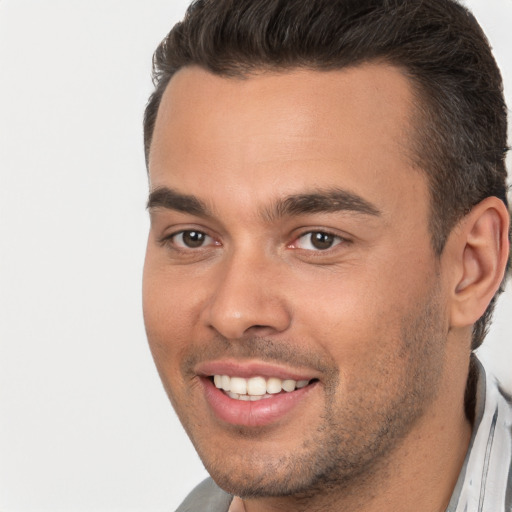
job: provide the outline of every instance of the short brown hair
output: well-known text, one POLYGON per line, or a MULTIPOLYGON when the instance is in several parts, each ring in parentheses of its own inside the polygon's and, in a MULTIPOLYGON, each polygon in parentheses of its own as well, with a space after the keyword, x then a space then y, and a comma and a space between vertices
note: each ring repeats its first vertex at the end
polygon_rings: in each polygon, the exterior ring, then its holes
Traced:
MULTIPOLYGON (((505 159, 507 149, 507 114, 501 76, 484 33, 471 13, 454 0, 196 0, 189 8, 183 21, 176 24, 156 50, 153 60, 154 91, 147 105, 144 118, 144 143, 147 163, 158 109, 164 90, 175 72, 186 66, 196 65, 221 76, 247 76, 262 69, 283 70, 300 67, 318 70, 331 70, 377 60, 397 66, 407 74, 418 96, 416 133, 413 137, 414 161, 427 174, 431 198, 430 228, 434 250, 439 256, 454 225, 478 203, 488 196, 497 196, 508 206, 505 159)), ((473 328, 473 350, 484 340, 496 297, 473 328)))

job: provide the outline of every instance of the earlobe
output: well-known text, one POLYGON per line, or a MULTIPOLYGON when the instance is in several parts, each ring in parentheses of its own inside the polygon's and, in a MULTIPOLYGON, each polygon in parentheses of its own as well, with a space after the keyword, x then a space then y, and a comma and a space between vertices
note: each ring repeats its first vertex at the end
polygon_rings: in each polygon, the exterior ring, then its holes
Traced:
POLYGON ((451 316, 451 326, 456 327, 464 327, 474 324, 484 313, 489 303, 501 284, 505 272, 509 251, 509 241, 508 237, 509 223, 509 214, 504 203, 496 197, 488 197, 473 208, 462 221, 454 236, 453 242, 457 247, 454 253, 458 256, 456 263, 458 270, 453 288, 453 298, 451 316))

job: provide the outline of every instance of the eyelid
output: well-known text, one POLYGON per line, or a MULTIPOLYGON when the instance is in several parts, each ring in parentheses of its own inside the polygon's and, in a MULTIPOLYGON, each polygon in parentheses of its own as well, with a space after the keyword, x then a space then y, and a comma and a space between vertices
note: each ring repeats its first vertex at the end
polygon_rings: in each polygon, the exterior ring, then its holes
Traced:
POLYGON ((204 249, 210 246, 220 246, 222 245, 218 239, 217 239, 205 229, 195 228, 197 227, 185 227, 178 229, 176 229, 170 233, 164 235, 158 239, 158 243, 163 246, 170 246, 173 250, 180 251, 197 251, 201 249, 204 249), (210 241, 198 247, 188 247, 184 245, 177 244, 174 238, 188 232, 195 232, 204 235, 206 239, 210 239, 210 241))
POLYGON ((341 234, 328 229, 322 228, 309 228, 299 233, 287 247, 293 249, 315 253, 325 254, 330 252, 340 245, 343 244, 343 245, 351 243, 351 240, 341 234), (309 249, 297 246, 298 241, 306 236, 311 235, 316 233, 319 233, 330 236, 338 240, 332 246, 324 249, 314 248, 309 249))

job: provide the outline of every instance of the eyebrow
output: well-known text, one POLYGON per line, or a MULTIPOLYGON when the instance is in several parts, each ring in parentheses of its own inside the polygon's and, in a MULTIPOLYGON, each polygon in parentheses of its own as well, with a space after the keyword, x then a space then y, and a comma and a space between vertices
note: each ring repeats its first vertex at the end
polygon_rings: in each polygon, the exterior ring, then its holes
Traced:
POLYGON ((355 193, 343 189, 335 188, 316 190, 310 193, 291 195, 277 201, 264 211, 264 217, 271 220, 288 216, 294 216, 313 213, 332 213, 344 211, 371 216, 380 216, 381 212, 376 206, 355 193))
MULTIPOLYGON (((269 206, 262 209, 261 216, 269 222, 288 216, 295 216, 313 213, 327 213, 344 211, 371 216, 380 216, 381 212, 376 206, 355 193, 339 188, 319 189, 310 193, 294 194, 278 199, 269 206)), ((147 204, 147 209, 165 208, 202 217, 212 216, 211 211, 203 201, 192 195, 183 194, 167 187, 159 187, 150 192, 147 204)))
POLYGON ((150 192, 146 208, 152 210, 158 208, 164 208, 178 211, 198 216, 205 217, 210 216, 211 214, 206 204, 193 195, 189 195, 183 194, 167 187, 159 187, 150 192))

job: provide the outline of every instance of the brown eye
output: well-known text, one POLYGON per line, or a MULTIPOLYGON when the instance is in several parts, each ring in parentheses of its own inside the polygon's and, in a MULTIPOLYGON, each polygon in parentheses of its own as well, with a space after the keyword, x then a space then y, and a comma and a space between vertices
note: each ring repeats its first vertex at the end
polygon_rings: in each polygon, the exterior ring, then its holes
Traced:
POLYGON ((342 241, 341 237, 328 233, 320 231, 315 231, 306 233, 297 239, 296 246, 297 248, 309 250, 320 251, 329 249, 338 244, 342 241))
POLYGON ((334 236, 326 233, 317 232, 311 234, 311 244, 317 249, 321 250, 330 248, 334 244, 335 238, 334 236))
POLYGON ((213 239, 209 236, 202 232, 193 230, 187 230, 175 234, 172 238, 174 243, 179 247, 193 249, 202 247, 205 245, 212 243, 213 239))

